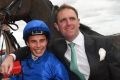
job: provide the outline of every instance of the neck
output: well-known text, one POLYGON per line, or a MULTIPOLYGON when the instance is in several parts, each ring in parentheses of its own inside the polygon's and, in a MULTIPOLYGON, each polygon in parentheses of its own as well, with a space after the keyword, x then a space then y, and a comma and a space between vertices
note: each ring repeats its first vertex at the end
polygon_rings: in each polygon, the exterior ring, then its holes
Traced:
POLYGON ((76 38, 79 34, 81 32, 77 32, 74 36, 72 36, 65 38, 67 41, 72 42, 75 38, 76 40, 76 38))

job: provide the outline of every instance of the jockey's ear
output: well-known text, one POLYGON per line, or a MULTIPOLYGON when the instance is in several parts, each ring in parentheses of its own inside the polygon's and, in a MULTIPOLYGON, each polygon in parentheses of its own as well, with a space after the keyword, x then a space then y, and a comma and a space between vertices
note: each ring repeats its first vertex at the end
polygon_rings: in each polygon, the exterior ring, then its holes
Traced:
POLYGON ((29 48, 29 45, 28 41, 25 41, 26 44, 29 48))
POLYGON ((54 27, 59 31, 59 27, 58 27, 57 23, 54 23, 54 27))

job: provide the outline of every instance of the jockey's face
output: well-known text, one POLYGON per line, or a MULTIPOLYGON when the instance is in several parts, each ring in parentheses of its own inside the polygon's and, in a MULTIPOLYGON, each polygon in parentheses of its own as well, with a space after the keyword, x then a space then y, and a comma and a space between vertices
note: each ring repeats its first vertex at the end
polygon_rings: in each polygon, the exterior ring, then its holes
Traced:
POLYGON ((35 36, 30 36, 27 43, 28 47, 30 47, 30 49, 34 56, 38 57, 43 55, 46 49, 48 41, 45 35, 33 35, 35 36))

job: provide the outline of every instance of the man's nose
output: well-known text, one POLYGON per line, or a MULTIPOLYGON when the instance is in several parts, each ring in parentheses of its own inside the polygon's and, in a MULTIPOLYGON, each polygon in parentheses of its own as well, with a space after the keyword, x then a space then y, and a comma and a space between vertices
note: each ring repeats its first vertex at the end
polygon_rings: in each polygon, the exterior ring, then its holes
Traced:
POLYGON ((71 22, 68 18, 67 20, 67 25, 70 25, 71 23, 71 22))

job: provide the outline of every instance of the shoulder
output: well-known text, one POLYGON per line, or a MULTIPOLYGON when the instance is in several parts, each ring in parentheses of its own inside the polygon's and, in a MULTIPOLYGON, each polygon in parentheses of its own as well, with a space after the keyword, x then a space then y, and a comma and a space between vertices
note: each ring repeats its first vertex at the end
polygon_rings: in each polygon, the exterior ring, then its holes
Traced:
POLYGON ((44 52, 46 53, 46 57, 48 57, 48 60, 54 61, 52 60, 57 60, 57 58, 54 54, 53 52, 48 51, 44 52))
POLYGON ((49 50, 53 52, 54 55, 55 53, 55 56, 59 57, 63 57, 65 52, 66 52, 67 48, 67 46, 66 42, 64 38, 57 38, 59 39, 55 39, 53 43, 50 45, 49 46, 49 50))
POLYGON ((49 60, 51 64, 52 62, 52 65, 61 64, 62 64, 59 59, 55 56, 53 52, 51 52, 47 51, 48 62, 49 60))
POLYGON ((112 41, 109 37, 105 36, 101 36, 89 35, 84 35, 85 45, 85 46, 90 47, 94 47, 92 48, 96 49, 100 50, 98 49, 103 48, 107 51, 112 51, 110 50, 113 46, 114 47, 112 43, 112 41))
POLYGON ((111 39, 109 37, 105 36, 101 35, 103 36, 99 35, 94 35, 84 34, 85 41, 87 39, 93 41, 97 43, 106 43, 104 44, 108 43, 111 43, 111 39))

